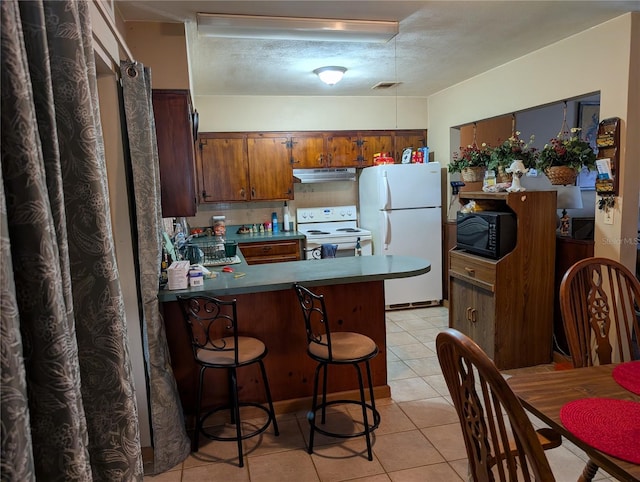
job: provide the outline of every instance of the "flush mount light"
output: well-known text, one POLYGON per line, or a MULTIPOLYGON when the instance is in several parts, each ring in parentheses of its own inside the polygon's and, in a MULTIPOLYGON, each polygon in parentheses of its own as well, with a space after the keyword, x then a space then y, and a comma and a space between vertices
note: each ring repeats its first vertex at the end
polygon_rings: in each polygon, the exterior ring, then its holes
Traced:
POLYGON ((313 72, 320 78, 320 80, 329 85, 333 85, 339 82, 342 78, 344 74, 347 70, 345 67, 335 66, 326 66, 314 70, 313 72))
POLYGON ((386 42, 398 34, 398 21, 378 21, 288 17, 282 17, 197 13, 197 29, 199 34, 205 36, 235 38, 251 38, 297 40, 337 41, 350 42, 386 42))

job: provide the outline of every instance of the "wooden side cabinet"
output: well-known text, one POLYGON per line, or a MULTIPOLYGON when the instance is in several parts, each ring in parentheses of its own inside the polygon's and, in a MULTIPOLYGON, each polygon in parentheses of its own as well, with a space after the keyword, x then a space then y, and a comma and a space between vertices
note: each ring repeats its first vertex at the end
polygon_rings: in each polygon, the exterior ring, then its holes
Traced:
POLYGON ((515 193, 501 193, 465 192, 460 194, 462 205, 473 199, 484 210, 512 212, 517 216, 517 242, 515 248, 508 254, 497 260, 481 257, 454 247, 449 253, 449 325, 471 337, 493 360, 499 369, 509 369, 551 362, 553 349, 552 338, 553 334, 555 246, 556 191, 526 191, 515 193))
POLYGON ((239 247, 248 265, 293 261, 300 260, 300 242, 297 240, 285 240, 283 241, 272 241, 245 243, 239 243, 239 247))
POLYGON ((161 191, 162 216, 166 218, 170 217, 195 216, 197 208, 194 147, 194 115, 189 90, 167 90, 153 89, 152 95, 158 151, 161 191))

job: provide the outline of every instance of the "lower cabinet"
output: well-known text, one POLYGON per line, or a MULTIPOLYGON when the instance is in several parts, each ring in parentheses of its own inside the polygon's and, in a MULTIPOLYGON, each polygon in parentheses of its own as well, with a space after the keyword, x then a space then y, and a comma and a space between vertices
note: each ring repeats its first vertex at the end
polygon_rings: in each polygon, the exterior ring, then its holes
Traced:
POLYGON ((493 292, 476 286, 460 279, 452 277, 450 282, 451 298, 456 300, 455 304, 449 306, 449 310, 454 312, 450 315, 453 321, 451 326, 468 336, 481 346, 490 358, 495 359, 495 347, 494 343, 496 330, 495 307, 493 292))
POLYGON ((296 240, 288 241, 272 241, 245 243, 239 243, 238 245, 248 265, 271 263, 300 260, 300 241, 296 240))

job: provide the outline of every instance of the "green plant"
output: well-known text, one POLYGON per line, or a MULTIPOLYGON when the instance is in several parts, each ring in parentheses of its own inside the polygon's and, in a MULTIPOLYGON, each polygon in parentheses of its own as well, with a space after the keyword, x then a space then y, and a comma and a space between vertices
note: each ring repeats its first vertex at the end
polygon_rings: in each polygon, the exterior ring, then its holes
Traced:
POLYGON ((595 170, 595 163, 596 155, 590 145, 579 137, 580 128, 572 128, 569 138, 565 133, 559 133, 557 137, 550 140, 541 151, 536 164, 537 168, 544 171, 546 168, 557 166, 566 166, 579 171, 584 165, 590 170, 595 170))
POLYGON ((508 168, 514 160, 521 160, 527 168, 534 168, 539 154, 538 150, 532 146, 535 139, 534 135, 531 136, 529 142, 525 142, 519 138, 520 132, 516 131, 515 134, 496 147, 491 150, 491 158, 487 167, 497 172, 500 167, 504 169, 508 168))
POLYGON ((486 167, 490 161, 491 149, 485 142, 480 147, 475 144, 464 147, 460 147, 460 151, 453 154, 453 158, 448 167, 449 173, 462 172, 463 169, 473 167, 486 167))

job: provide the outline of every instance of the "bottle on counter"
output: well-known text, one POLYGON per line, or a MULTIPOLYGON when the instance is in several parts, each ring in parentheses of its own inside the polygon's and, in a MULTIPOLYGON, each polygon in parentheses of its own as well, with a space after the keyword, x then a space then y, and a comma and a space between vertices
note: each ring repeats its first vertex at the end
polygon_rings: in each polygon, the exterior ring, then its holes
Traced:
POLYGON ((272 232, 277 233, 279 230, 277 215, 276 211, 275 213, 274 211, 272 214, 272 223, 271 221, 272 227, 272 232))
POLYGON ((283 231, 289 231, 290 229, 290 218, 288 206, 287 201, 284 201, 283 216, 283 231))
POLYGON ((361 246, 360 237, 358 237, 356 242, 355 251, 355 256, 362 256, 362 250, 361 246))

